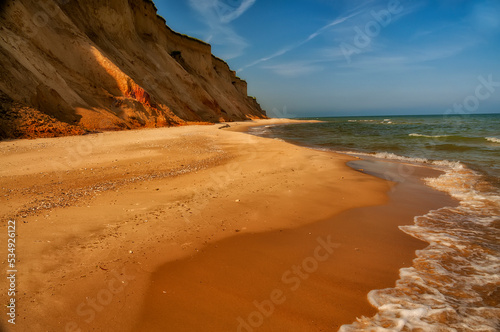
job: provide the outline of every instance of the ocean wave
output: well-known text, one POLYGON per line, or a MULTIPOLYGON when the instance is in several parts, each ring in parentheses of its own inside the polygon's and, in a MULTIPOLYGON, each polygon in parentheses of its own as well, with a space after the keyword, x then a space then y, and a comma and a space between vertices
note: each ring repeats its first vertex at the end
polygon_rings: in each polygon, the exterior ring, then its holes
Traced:
POLYGON ((464 142, 468 144, 472 143, 478 145, 476 144, 481 144, 486 141, 494 143, 500 143, 500 138, 496 137, 473 137, 469 136, 451 135, 428 135, 416 133, 411 133, 407 135, 410 137, 425 138, 450 141, 457 142, 464 142))
POLYGON ((264 136, 270 132, 269 126, 259 126, 255 127, 251 127, 248 129, 248 133, 257 136, 264 136))
POLYGON ((449 135, 426 135, 415 133, 411 133, 407 136, 415 137, 419 137, 432 138, 443 138, 451 136, 449 135))
POLYGON ((427 163, 431 162, 428 159, 424 158, 413 157, 409 157, 397 155, 393 153, 387 152, 379 152, 372 155, 374 156, 374 157, 383 159, 387 159, 404 161, 409 162, 423 163, 427 163))
POLYGON ((486 137, 485 139, 490 142, 496 143, 500 143, 500 138, 494 137, 486 137))
POLYGON ((353 123, 364 123, 383 124, 393 124, 392 120, 390 119, 379 120, 377 119, 357 119, 355 120, 351 119, 347 121, 353 123))
MULTIPOLYGON (((350 151, 345 151, 335 150, 334 152, 346 154, 356 156, 362 156, 373 157, 381 159, 394 160, 411 163, 418 164, 423 164, 427 165, 431 167, 436 167, 440 170, 443 168, 457 169, 461 169, 465 167, 462 163, 458 161, 438 160, 431 160, 426 158, 414 157, 410 157, 398 155, 390 152, 381 152, 373 153, 350 151)), ((327 149, 325 151, 331 151, 333 150, 327 149)))
POLYGON ((476 150, 480 147, 476 146, 475 146, 460 144, 455 144, 449 143, 447 144, 436 144, 425 146, 426 149, 434 150, 462 152, 472 150, 476 150))
POLYGON ((400 269, 400 277, 394 288, 371 291, 368 295, 369 302, 380 311, 372 318, 361 317, 354 323, 340 327, 341 332, 362 331, 408 331, 412 330, 433 331, 498 331, 500 324, 499 290, 500 276, 500 245, 498 241, 500 234, 498 224, 500 220, 500 196, 493 192, 488 192, 478 189, 483 187, 482 177, 459 162, 434 161, 430 163, 445 172, 437 178, 425 179, 426 183, 435 189, 447 192, 461 203, 456 207, 445 207, 415 218, 415 224, 411 226, 400 226, 401 230, 414 237, 430 243, 425 249, 418 251, 412 267, 400 269))
POLYGON ((359 156, 365 156, 378 158, 382 159, 395 160, 407 162, 412 163, 421 163, 428 164, 426 163, 431 163, 433 162, 425 158, 411 157, 402 156, 394 154, 395 153, 385 152, 371 153, 351 151, 336 151, 334 152, 342 153, 350 155, 359 156))
MULTIPOLYGON (((379 312, 373 317, 362 317, 352 324, 341 326, 340 331, 490 331, 500 331, 500 242, 500 195, 494 181, 481 174, 469 169, 463 162, 431 159, 433 155, 443 159, 457 156, 457 151, 447 151, 455 146, 441 146, 442 150, 424 155, 430 158, 416 157, 428 152, 424 147, 416 148, 414 143, 426 143, 433 139, 438 142, 459 146, 470 146, 480 152, 483 147, 489 151, 497 148, 496 132, 482 134, 451 131, 432 131, 435 127, 418 128, 414 139, 408 137, 409 131, 398 131, 394 144, 401 142, 403 155, 398 155, 392 143, 375 146, 370 138, 369 144, 363 144, 354 137, 353 144, 343 144, 343 149, 359 149, 365 152, 341 150, 329 141, 314 149, 325 151, 333 151, 354 156, 378 158, 412 164, 422 165, 443 171, 443 175, 425 180, 427 185, 450 194, 459 202, 458 206, 442 208, 414 218, 414 225, 399 227, 405 232, 428 243, 425 249, 418 251, 412 264, 400 270, 400 277, 393 288, 374 290, 368 294, 368 300, 379 312), (415 137, 428 133, 436 137, 424 137, 420 140, 415 137), (396 152, 367 152, 375 150, 396 152), (412 144, 405 145, 405 141, 412 141, 412 144), (398 142, 399 137, 407 137, 398 142)), ((482 159, 472 152, 461 153, 467 163, 480 172, 482 159)), ((349 126, 350 130, 365 127, 375 128, 383 119, 376 119, 349 126)), ((497 165, 494 158, 487 157, 486 161, 497 165)), ((313 138, 308 142, 316 142, 317 132, 313 138)), ((396 124, 402 123, 397 119, 393 119, 396 124)), ((372 139, 377 143, 378 136, 372 139)))

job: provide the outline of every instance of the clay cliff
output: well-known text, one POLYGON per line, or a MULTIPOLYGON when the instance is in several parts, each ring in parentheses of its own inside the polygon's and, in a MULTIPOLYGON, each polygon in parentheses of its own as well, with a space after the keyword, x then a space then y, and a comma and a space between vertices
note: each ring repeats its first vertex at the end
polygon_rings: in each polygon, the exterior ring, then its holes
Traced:
POLYGON ((149 0, 8 0, 0 2, 0 138, 45 137, 109 130, 181 125, 204 122, 223 122, 266 117, 265 113, 253 97, 247 97, 247 84, 237 76, 224 61, 213 56, 209 44, 173 31, 167 26, 165 20, 157 15, 156 6, 149 0))

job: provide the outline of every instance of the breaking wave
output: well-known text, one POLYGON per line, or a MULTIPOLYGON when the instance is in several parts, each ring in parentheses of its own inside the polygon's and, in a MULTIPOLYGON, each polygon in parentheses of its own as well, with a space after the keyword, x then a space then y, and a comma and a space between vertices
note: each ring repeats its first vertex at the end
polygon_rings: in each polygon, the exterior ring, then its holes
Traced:
MULTIPOLYGON (((428 185, 438 190, 444 191, 460 201, 458 207, 444 207, 415 218, 415 224, 411 226, 400 226, 401 230, 414 237, 430 243, 425 249, 418 251, 412 266, 400 269, 400 277, 394 288, 371 291, 368 295, 369 302, 380 311, 372 318, 362 317, 352 324, 340 327, 341 332, 365 331, 500 331, 500 195, 482 179, 481 175, 471 170, 459 162, 437 161, 430 162, 424 161, 446 172, 439 177, 426 179, 428 185)), ((381 154, 389 159, 410 160, 416 159, 381 154)))

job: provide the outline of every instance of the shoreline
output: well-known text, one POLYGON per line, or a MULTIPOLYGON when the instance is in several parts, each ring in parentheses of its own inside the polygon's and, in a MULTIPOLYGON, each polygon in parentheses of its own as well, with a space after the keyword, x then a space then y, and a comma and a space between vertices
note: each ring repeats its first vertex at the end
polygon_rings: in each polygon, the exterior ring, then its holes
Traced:
MULTIPOLYGON (((263 233, 248 234, 224 239, 207 247, 200 255, 167 263, 153 273, 152 281, 143 305, 143 316, 134 327, 133 331, 160 331, 170 327, 177 331, 191 331, 202 325, 208 331, 273 331, 338 330, 342 325, 354 322, 358 317, 375 315, 378 311, 367 301, 367 293, 372 290, 393 287, 401 268, 411 266, 417 250, 423 249, 429 245, 399 230, 398 226, 413 225, 413 218, 446 205, 454 205, 454 201, 445 194, 429 188, 420 180, 424 177, 438 176, 440 172, 416 166, 408 166, 413 175, 389 188, 389 200, 386 204, 349 209, 325 220, 315 222, 298 227, 263 233)), ((351 162, 353 169, 361 168, 380 177, 397 173, 400 163, 357 160, 351 162)))
MULTIPOLYGON (((350 169, 345 163, 355 158, 300 147, 291 144, 218 129, 221 124, 212 126, 165 128, 51 139, 0 143, 3 159, 2 188, 25 187, 7 192, 0 212, 4 220, 12 210, 20 210, 31 204, 35 214, 25 208, 25 217, 18 216, 19 230, 18 235, 25 245, 18 250, 22 255, 23 281, 18 288, 29 295, 20 295, 19 321, 35 328, 48 329, 85 330, 89 328, 104 330, 111 324, 117 330, 129 328, 141 320, 143 295, 150 290, 150 276, 168 262, 196 257, 220 241, 253 234, 260 234, 287 229, 294 229, 366 206, 379 206, 387 202, 388 182, 350 169), (101 304, 93 308, 88 298, 97 300, 101 304), (55 201, 60 203, 44 208, 47 201, 55 201), (354 186, 363 186, 364 192, 359 194, 354 186)), ((229 124, 240 129, 256 123, 229 124)), ((272 120, 262 120, 257 125, 271 124, 272 120)))

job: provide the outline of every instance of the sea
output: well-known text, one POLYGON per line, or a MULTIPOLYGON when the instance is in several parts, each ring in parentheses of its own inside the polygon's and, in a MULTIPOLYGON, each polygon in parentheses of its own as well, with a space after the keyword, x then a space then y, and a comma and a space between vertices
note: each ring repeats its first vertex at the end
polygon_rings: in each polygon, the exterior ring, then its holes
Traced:
POLYGON ((442 171, 439 177, 424 179, 428 186, 448 193, 459 201, 458 206, 446 206, 414 218, 414 225, 399 227, 404 232, 429 244, 425 249, 417 251, 412 265, 400 269, 399 279, 393 288, 373 290, 368 294, 368 301, 379 310, 374 317, 361 317, 351 324, 341 326, 340 331, 500 331, 500 114, 476 115, 453 115, 311 118, 322 122, 287 125, 271 125, 249 129, 251 134, 282 140, 317 149, 333 151, 360 157, 377 158, 427 166, 442 171))

